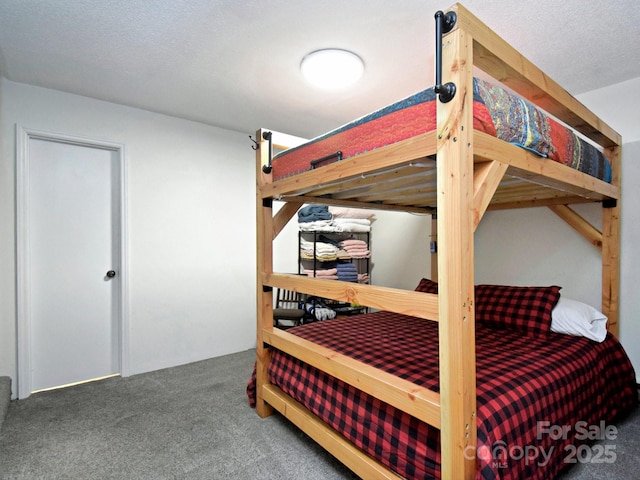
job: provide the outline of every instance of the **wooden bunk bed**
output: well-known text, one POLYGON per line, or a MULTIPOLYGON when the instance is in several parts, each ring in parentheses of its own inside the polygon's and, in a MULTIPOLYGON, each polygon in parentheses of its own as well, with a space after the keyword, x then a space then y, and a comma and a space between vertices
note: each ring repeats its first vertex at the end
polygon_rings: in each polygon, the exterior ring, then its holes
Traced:
POLYGON ((303 139, 265 130, 257 131, 257 354, 255 378, 256 411, 263 418, 278 410, 362 478, 399 478, 389 467, 362 451, 268 379, 273 351, 283 352, 439 430, 439 466, 442 479, 471 479, 476 475, 477 461, 468 451, 476 448, 476 329, 474 301, 474 232, 486 210, 548 206, 602 252, 602 311, 609 317, 608 331, 618 334, 620 173, 621 137, 458 3, 447 10, 456 14, 455 25, 444 35, 442 45, 442 78, 456 86, 455 96, 447 103, 437 102, 437 129, 318 168, 275 180, 264 166, 271 165, 272 148, 286 149, 303 143, 303 139), (437 212, 438 253, 437 258, 438 294, 274 273, 272 242, 305 202, 428 213, 437 212), (439 342, 439 388, 434 391, 401 378, 308 339, 273 327, 273 288, 280 288, 357 304, 435 323, 439 342), (611 166, 610 183, 473 129, 473 65, 600 145, 611 166), (598 231, 570 208, 570 204, 594 202, 602 203, 602 232, 598 231), (283 207, 274 215, 273 200, 284 201, 283 207))

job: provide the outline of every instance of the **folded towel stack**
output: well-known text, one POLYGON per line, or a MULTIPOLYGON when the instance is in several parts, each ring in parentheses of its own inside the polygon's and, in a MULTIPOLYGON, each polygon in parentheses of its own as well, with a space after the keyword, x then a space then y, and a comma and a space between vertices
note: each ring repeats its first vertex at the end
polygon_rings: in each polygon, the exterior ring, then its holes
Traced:
POLYGON ((346 207, 329 206, 328 209, 333 218, 341 218, 364 219, 371 219, 374 217, 374 213, 370 210, 354 208, 346 207))
POLYGON ((370 258, 371 254, 365 241, 356 239, 345 239, 340 242, 340 247, 345 251, 346 251, 351 258, 370 258))
POLYGON ((303 271, 307 276, 312 277, 329 280, 338 280, 339 278, 337 274, 338 272, 337 268, 331 268, 329 269, 319 269, 321 270, 304 269, 303 271))
POLYGON ((321 242, 313 242, 302 239, 300 241, 300 255, 302 259, 309 260, 315 259, 324 262, 337 260, 337 252, 338 250, 336 246, 332 244, 321 242))
POLYGON ((368 219, 335 218, 334 218, 331 223, 334 228, 336 232, 371 232, 371 221, 368 219))
POLYGON ((342 263, 337 265, 337 273, 338 279, 342 281, 353 282, 358 282, 358 274, 357 269, 355 265, 351 263, 342 263))
POLYGON ((358 276, 358 283, 368 284, 369 282, 369 274, 367 273, 359 273, 358 276))
POLYGON ((303 222, 298 223, 300 231, 317 232, 334 232, 336 231, 333 225, 332 220, 315 220, 317 221, 303 222))

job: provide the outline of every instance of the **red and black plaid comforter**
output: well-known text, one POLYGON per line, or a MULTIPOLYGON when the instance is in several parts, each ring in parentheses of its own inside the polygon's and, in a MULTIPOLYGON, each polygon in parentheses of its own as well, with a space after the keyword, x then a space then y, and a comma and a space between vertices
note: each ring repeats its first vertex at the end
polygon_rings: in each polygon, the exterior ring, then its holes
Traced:
MULTIPOLYGON (((478 449, 467 453, 477 458, 477 479, 551 479, 576 458, 575 446, 605 434, 598 431, 630 411, 636 403, 635 372, 619 343, 611 334, 600 344, 584 338, 552 333, 545 339, 528 337, 521 333, 478 326, 476 333, 477 365, 477 411, 478 449)), ((438 430, 282 352, 274 351, 269 371, 270 381, 298 401, 360 448, 407 479, 440 478, 440 436, 438 430)), ((290 332, 430 389, 439 392, 437 323, 386 312, 377 313, 309 324, 288 330, 290 332)), ((255 376, 247 388, 251 403, 255 401, 255 376)))

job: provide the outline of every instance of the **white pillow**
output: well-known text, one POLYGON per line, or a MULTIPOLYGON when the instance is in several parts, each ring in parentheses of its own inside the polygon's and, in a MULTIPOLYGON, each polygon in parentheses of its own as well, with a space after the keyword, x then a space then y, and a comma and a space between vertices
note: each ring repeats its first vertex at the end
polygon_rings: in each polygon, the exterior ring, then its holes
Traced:
POLYGON ((602 342, 605 338, 607 333, 606 327, 607 317, 602 313, 590 305, 571 299, 561 297, 552 311, 551 331, 572 335, 583 336, 598 342, 602 342))

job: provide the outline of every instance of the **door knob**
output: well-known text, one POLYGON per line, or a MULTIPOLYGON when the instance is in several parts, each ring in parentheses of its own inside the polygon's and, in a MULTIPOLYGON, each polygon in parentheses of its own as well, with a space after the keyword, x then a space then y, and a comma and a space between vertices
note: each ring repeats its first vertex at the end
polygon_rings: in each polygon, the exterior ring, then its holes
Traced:
POLYGON ((116 273, 114 270, 109 270, 106 274, 107 277, 111 278, 115 277, 116 273))

